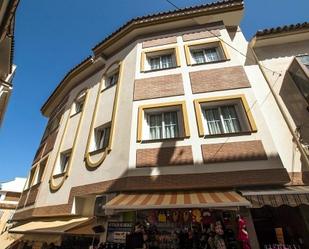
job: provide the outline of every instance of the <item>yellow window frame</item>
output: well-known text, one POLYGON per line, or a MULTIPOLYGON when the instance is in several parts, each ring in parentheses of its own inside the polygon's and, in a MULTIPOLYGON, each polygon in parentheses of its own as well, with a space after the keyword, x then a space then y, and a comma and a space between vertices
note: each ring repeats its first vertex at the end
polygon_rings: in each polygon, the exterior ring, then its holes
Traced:
POLYGON ((190 132, 188 118, 187 110, 185 101, 178 101, 176 102, 162 103, 145 105, 139 106, 138 111, 137 133, 137 142, 142 142, 143 138, 142 135, 143 127, 142 127, 145 110, 146 111, 150 109, 160 108, 171 107, 180 107, 180 109, 182 113, 183 127, 184 137, 186 138, 190 137, 190 132))
POLYGON ((204 129, 202 118, 202 115, 201 104, 213 102, 218 102, 228 100, 240 100, 241 103, 243 107, 250 127, 250 132, 257 132, 257 127, 250 108, 244 94, 240 94, 238 95, 234 95, 219 97, 212 97, 208 98, 196 99, 194 101, 195 112, 197 125, 198 129, 198 133, 200 137, 204 137, 206 135, 204 129))

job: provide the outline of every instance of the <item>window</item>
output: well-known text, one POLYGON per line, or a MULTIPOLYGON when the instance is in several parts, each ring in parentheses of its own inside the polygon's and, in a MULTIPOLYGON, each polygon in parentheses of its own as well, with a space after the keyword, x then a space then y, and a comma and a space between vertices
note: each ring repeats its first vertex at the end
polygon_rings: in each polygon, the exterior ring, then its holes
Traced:
POLYGON ((56 173, 57 174, 61 174, 65 172, 66 172, 66 171, 68 167, 69 161, 70 161, 71 151, 67 151, 69 152, 62 152, 60 155, 60 162, 58 170, 56 173))
POLYGON ((106 149, 108 147, 110 134, 110 126, 104 126, 95 129, 95 150, 106 149))
POLYGON ((35 184, 39 184, 42 180, 42 179, 44 172, 47 161, 46 159, 44 162, 40 163, 40 165, 38 167, 38 172, 36 176, 36 178, 34 184, 35 186, 35 184))
POLYGON ((209 63, 224 61, 228 59, 228 56, 224 46, 220 41, 216 41, 216 42, 205 43, 201 44, 191 45, 185 45, 186 57, 188 66, 189 65, 193 65, 209 63))
POLYGON ((139 107, 138 115, 137 140, 139 142, 150 140, 168 139, 179 138, 185 138, 190 137, 190 131, 188 122, 186 106, 185 101, 178 101, 180 102, 175 102, 155 104, 145 105, 139 107))
POLYGON ((210 48, 207 48, 199 50, 200 49, 194 50, 191 53, 194 60, 195 64, 201 64, 209 62, 214 62, 222 60, 221 57, 221 52, 219 48, 220 47, 214 47, 210 48))
POLYGON ((162 139, 175 138, 179 137, 179 127, 178 116, 177 111, 171 111, 169 112, 165 112, 153 114, 148 114, 147 117, 147 122, 149 129, 149 140, 162 139))
POLYGON ((37 168, 32 168, 30 172, 30 174, 27 180, 26 185, 26 189, 28 189, 32 186, 32 182, 35 175, 36 169, 37 168))
POLYGON ((298 59, 299 57, 299 59, 303 65, 305 65, 309 70, 309 55, 303 55, 301 56, 297 56, 298 59))
POLYGON ((115 72, 111 74, 108 76, 107 77, 105 83, 105 87, 107 87, 105 88, 110 87, 117 84, 119 76, 119 72, 117 72, 119 71, 115 72))
POLYGON ((172 49, 168 49, 157 51, 143 52, 142 54, 141 67, 141 71, 150 71, 161 70, 165 69, 174 68, 181 65, 179 64, 177 53, 177 48, 170 48, 172 49))
POLYGON ((232 95, 234 96, 219 97, 216 99, 204 99, 194 100, 195 109, 198 128, 199 136, 230 134, 236 133, 251 132, 256 132, 257 130, 253 117, 247 102, 244 95, 232 95))
POLYGON ((225 106, 220 106, 208 108, 204 108, 203 112, 206 123, 206 134, 209 135, 217 134, 230 133, 234 133, 239 132, 241 131, 239 119, 237 115, 236 109, 234 105, 229 105, 225 106))
POLYGON ((173 62, 172 55, 170 54, 166 55, 163 55, 154 57, 150 57, 149 60, 150 69, 152 70, 156 70, 170 68, 175 67, 174 63, 173 62))
POLYGON ((80 112, 82 112, 82 109, 83 111, 85 101, 86 93, 84 90, 77 98, 74 103, 74 106, 72 115, 76 114, 80 112))

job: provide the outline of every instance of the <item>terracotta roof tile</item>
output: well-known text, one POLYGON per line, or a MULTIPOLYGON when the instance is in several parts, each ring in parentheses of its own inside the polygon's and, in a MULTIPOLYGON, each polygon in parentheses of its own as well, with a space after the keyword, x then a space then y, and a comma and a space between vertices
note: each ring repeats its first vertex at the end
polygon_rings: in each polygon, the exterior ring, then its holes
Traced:
POLYGON ((307 22, 303 22, 305 23, 300 23, 288 25, 280 26, 278 27, 265 29, 257 31, 257 32, 255 36, 258 37, 275 34, 286 32, 288 32, 300 30, 305 29, 309 29, 309 23, 307 22))
POLYGON ((152 21, 159 18, 161 19, 164 18, 171 16, 180 15, 183 13, 187 14, 188 12, 195 11, 202 9, 209 8, 228 7, 237 4, 243 4, 243 0, 221 0, 223 1, 219 1, 206 4, 189 7, 184 8, 165 12, 161 12, 157 13, 134 18, 129 21, 122 26, 104 39, 93 47, 92 50, 94 50, 104 43, 112 37, 130 25, 134 23, 139 23, 152 21))
MULTIPOLYGON (((186 15, 192 12, 208 9, 217 8, 224 8, 233 6, 238 5, 243 5, 243 0, 222 0, 216 2, 195 6, 180 9, 171 11, 163 12, 158 13, 134 18, 129 21, 107 37, 92 48, 93 51, 100 46, 127 27, 132 24, 136 24, 141 23, 148 22, 152 21, 156 19, 161 19, 174 16, 181 15, 186 15)), ((60 87, 70 75, 72 73, 86 62, 92 57, 90 56, 77 65, 66 74, 63 79, 56 88, 47 100, 43 105, 40 112, 43 112, 47 105, 50 100, 55 96, 57 91, 60 87)))

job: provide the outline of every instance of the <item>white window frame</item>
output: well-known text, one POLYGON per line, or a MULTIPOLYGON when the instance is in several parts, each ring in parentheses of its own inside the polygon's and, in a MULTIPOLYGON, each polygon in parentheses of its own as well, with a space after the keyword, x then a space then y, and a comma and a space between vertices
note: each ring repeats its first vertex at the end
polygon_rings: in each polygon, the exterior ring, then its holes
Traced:
POLYGON ((217 101, 211 102, 201 103, 202 118, 203 126, 205 131, 205 135, 208 136, 212 136, 239 133, 249 131, 251 130, 249 121, 247 117, 246 113, 241 100, 239 99, 231 99, 233 100, 217 101), (227 132, 227 130, 224 124, 224 120, 221 109, 221 108, 225 106, 234 106, 239 126, 240 130, 241 131, 235 132, 227 132), (210 134, 206 118, 205 110, 210 109, 215 109, 216 107, 219 111, 220 121, 221 127, 223 130, 223 132, 215 134, 210 134))
POLYGON ((31 168, 29 175, 26 182, 25 189, 26 190, 32 187, 33 186, 32 182, 33 183, 36 176, 36 167, 32 167, 34 168, 31 168))
POLYGON ((94 134, 93 147, 92 151, 103 150, 104 150, 108 147, 110 138, 111 126, 111 124, 109 123, 98 127, 94 129, 94 134), (99 131, 100 131, 102 130, 104 131, 103 136, 103 143, 104 145, 104 140, 107 139, 107 142, 106 147, 99 147, 98 144, 98 139, 97 135, 99 131), (108 135, 106 138, 106 129, 109 129, 108 135))
POLYGON ((145 66, 145 71, 155 71, 171 69, 177 67, 177 62, 175 48, 171 48, 173 49, 159 50, 161 51, 151 52, 146 52, 145 55, 146 58, 144 68, 145 66), (167 56, 170 55, 171 57, 171 61, 172 63, 170 67, 163 68, 163 66, 162 57, 167 56), (150 60, 155 58, 159 58, 159 68, 152 69, 150 60))
POLYGON ((41 182, 46 168, 47 160, 46 160, 42 162, 37 166, 36 175, 34 180, 34 184, 33 185, 39 184, 41 182))
POLYGON ((210 63, 214 63, 223 61, 227 59, 224 51, 220 43, 221 42, 210 42, 212 43, 207 43, 199 45, 190 45, 189 48, 189 56, 191 57, 192 65, 200 65, 210 63), (219 60, 217 60, 207 61, 206 49, 207 50, 209 49, 216 49, 216 50, 219 60), (198 63, 195 58, 193 54, 198 51, 202 51, 204 58, 204 62, 202 62, 198 63))
POLYGON ((57 175, 65 173, 68 169, 69 164, 71 159, 71 150, 67 150, 60 153, 57 166, 55 169, 54 175, 57 175), (67 159, 65 162, 64 159, 67 158, 67 159))
POLYGON ((85 107, 85 101, 86 95, 86 91, 83 92, 78 96, 74 102, 72 110, 72 114, 70 115, 74 115, 82 112, 85 107))
POLYGON ((105 78, 105 88, 108 88, 113 86, 117 84, 118 84, 119 78, 119 70, 115 70, 117 71, 114 71, 108 74, 105 78), (115 79, 116 77, 116 81, 115 79))
POLYGON ((183 115, 181 107, 175 106, 171 106, 173 107, 163 107, 155 108, 144 110, 143 117, 144 115, 143 122, 143 129, 142 134, 143 140, 147 141, 148 140, 157 140, 172 139, 176 139, 184 137, 184 136, 183 115), (168 113, 169 112, 176 112, 177 114, 178 132, 178 136, 173 138, 166 138, 166 136, 164 126, 164 113, 168 113), (156 139, 154 139, 150 138, 150 134, 149 117, 151 115, 155 115, 157 114, 161 114, 162 116, 162 138, 156 139))

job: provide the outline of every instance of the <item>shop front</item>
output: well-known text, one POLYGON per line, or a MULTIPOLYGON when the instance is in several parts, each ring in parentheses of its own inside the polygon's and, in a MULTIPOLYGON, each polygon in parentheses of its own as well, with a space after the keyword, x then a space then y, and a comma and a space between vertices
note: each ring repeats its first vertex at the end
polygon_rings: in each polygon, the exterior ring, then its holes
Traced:
POLYGON ((309 248, 309 240, 308 236, 309 232, 309 187, 289 187, 281 188, 245 190, 241 191, 243 195, 251 202, 252 208, 250 209, 260 247, 264 249, 305 249, 309 248))
POLYGON ((252 224, 248 219, 249 216, 244 219, 242 214, 250 206, 250 202, 235 192, 231 191, 219 192, 200 192, 146 193, 139 193, 121 194, 116 197, 105 205, 106 210, 112 210, 119 215, 120 220, 110 220, 107 225, 106 248, 120 248, 179 249, 241 249, 258 248, 254 241, 255 233, 252 224))
POLYGON ((88 249, 99 243, 100 237, 100 233, 96 233, 93 228, 97 227, 96 220, 97 219, 85 217, 73 218, 46 218, 29 222, 12 228, 9 232, 14 235, 22 235, 20 240, 18 249, 88 249))

